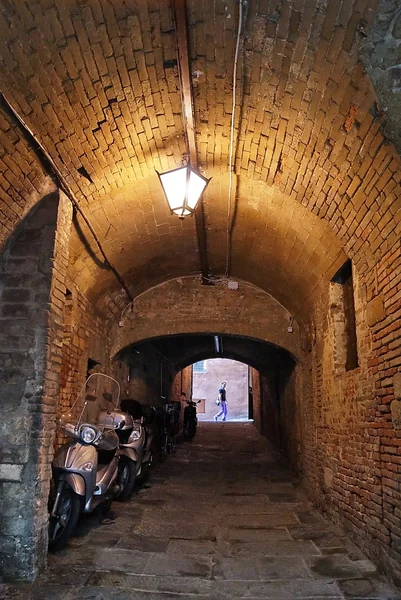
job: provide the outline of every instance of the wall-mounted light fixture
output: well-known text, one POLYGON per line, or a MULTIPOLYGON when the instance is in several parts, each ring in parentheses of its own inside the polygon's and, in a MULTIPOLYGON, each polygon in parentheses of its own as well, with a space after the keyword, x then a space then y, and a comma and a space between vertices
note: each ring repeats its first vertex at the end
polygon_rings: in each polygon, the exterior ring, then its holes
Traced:
POLYGON ((186 216, 193 215, 197 205, 210 180, 206 178, 189 165, 166 172, 162 173, 157 172, 166 198, 170 209, 171 213, 178 215, 181 220, 186 216))

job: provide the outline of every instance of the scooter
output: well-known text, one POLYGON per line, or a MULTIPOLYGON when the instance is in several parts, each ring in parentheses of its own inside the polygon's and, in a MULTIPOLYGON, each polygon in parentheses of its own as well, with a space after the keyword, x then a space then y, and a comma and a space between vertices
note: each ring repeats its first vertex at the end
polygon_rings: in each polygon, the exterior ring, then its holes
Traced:
POLYGON ((187 405, 184 410, 183 436, 187 439, 191 439, 195 436, 198 422, 197 415, 197 411, 196 407, 202 400, 195 401, 191 400, 186 400, 187 405))
MULTIPOLYGON (((96 420, 93 415, 95 411, 90 409, 88 403, 93 403, 98 400, 98 390, 104 382, 117 388, 115 407, 118 403, 120 387, 116 380, 103 374, 94 374, 88 377, 68 415, 62 415, 57 422, 58 428, 71 439, 58 449, 52 462, 53 484, 53 494, 49 503, 50 510, 49 523, 49 549, 54 551, 63 549, 75 529, 81 513, 91 513, 97 506, 110 504, 119 491, 117 483, 119 458, 118 448, 119 440, 115 431, 93 424, 96 420), (83 407, 75 424, 73 416, 84 397, 83 407)), ((122 420, 118 426, 123 425, 122 420)))
POLYGON ((120 458, 118 470, 118 479, 119 491, 116 497, 116 501, 125 501, 129 499, 133 492, 136 480, 142 477, 152 464, 153 458, 152 444, 153 436, 149 426, 152 418, 143 414, 142 407, 139 402, 129 399, 124 399, 121 403, 121 409, 113 412, 103 410, 100 414, 98 423, 108 429, 115 430, 119 439, 119 450, 120 458))

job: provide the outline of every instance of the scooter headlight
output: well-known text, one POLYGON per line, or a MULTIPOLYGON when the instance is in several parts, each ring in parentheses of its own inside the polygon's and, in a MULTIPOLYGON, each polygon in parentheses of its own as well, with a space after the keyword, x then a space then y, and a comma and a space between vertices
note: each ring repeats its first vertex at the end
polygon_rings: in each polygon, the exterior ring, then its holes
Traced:
POLYGON ((91 427, 87 426, 81 428, 80 435, 82 441, 87 444, 90 444, 94 442, 97 436, 97 433, 95 429, 91 427))
POLYGON ((131 442, 135 441, 139 439, 141 435, 141 428, 138 424, 136 427, 135 425, 129 437, 129 442, 131 442))

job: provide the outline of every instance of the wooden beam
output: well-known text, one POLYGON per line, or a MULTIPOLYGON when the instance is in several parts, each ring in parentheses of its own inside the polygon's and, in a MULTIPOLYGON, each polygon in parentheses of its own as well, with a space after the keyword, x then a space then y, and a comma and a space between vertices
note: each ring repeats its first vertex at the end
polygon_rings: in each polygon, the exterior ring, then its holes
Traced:
MULTIPOLYGON (((188 143, 190 165, 197 170, 197 155, 193 104, 192 87, 192 79, 189 60, 187 23, 186 8, 186 0, 173 0, 176 28, 178 55, 178 64, 180 75, 183 110, 184 126, 188 143)), ((205 220, 204 209, 202 199, 198 204, 195 213, 196 227, 203 282, 206 283, 209 273, 207 254, 205 220)))

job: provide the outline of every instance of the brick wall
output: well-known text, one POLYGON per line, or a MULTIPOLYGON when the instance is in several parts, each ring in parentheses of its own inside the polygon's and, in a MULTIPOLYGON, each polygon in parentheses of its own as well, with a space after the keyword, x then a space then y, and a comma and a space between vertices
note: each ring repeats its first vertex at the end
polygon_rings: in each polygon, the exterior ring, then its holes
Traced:
POLYGON ((59 406, 60 411, 64 410, 71 405, 71 399, 75 398, 87 375, 88 365, 88 359, 95 361, 99 364, 89 372, 100 371, 107 374, 113 375, 113 367, 110 355, 110 325, 101 314, 97 313, 76 285, 68 279, 67 284, 68 294, 64 299, 65 324, 63 337, 62 354, 61 382, 59 406))
POLYGON ((175 376, 173 380, 172 389, 172 398, 174 401, 178 401, 182 391, 186 394, 187 398, 191 398, 192 382, 192 365, 178 372, 175 376))
MULTIPOLYGON (((127 366, 114 365, 109 358, 129 344, 160 335, 212 331, 258 337, 288 349, 299 361, 294 377, 298 393, 294 402, 292 378, 280 397, 285 444, 313 498, 348 529, 391 573, 399 571, 401 531, 399 527, 400 365, 400 158, 384 134, 385 116, 376 102, 376 95, 358 58, 364 23, 372 22, 375 1, 310 1, 302 12, 292 3, 281 2, 267 14, 261 3, 249 3, 241 44, 236 139, 231 273, 271 293, 299 318, 300 334, 287 335, 288 313, 267 295, 249 288, 235 292, 198 286, 186 281, 165 284, 140 297, 118 331, 94 311, 93 302, 107 314, 119 318, 127 300, 113 277, 74 230, 69 247, 69 288, 73 294, 63 314, 69 323, 60 339, 64 286, 50 288, 60 275, 48 271, 52 245, 66 248, 68 244, 32 227, 33 240, 26 249, 17 233, 20 256, 12 255, 13 241, 7 246, 2 264, 1 337, 4 347, 2 404, 20 426, 5 430, 1 494, 29 485, 28 464, 37 465, 28 431, 50 431, 42 443, 49 448, 54 407, 50 399, 61 363, 61 406, 68 405, 85 373, 87 357, 99 359, 102 368, 127 381, 127 366), (346 254, 355 262, 359 368, 346 373, 341 291, 328 282, 346 254), (289 420, 294 408, 298 415, 295 427, 289 420), (44 402, 34 385, 44 386, 44 402), (54 367, 45 377, 45 361, 54 367), (36 357, 28 352, 35 344, 36 357)), ((175 276, 192 274, 199 270, 193 220, 178 221, 169 215, 154 170, 177 166, 186 151, 181 112, 173 21, 169 3, 138 2, 128 10, 123 3, 92 2, 69 4, 24 2, 7 4, 1 25, 0 86, 44 145, 89 216, 112 262, 122 271, 134 295, 175 276)), ((213 178, 204 199, 209 261, 212 273, 224 274, 227 225, 227 176, 229 128, 231 117, 232 72, 237 16, 233 2, 188 1, 191 71, 200 71, 195 83, 195 124, 200 166, 213 178)), ((54 188, 14 119, 1 108, 0 244, 4 243, 38 199, 54 188)), ((32 505, 13 505, 6 496, 3 543, 9 538, 15 512, 32 516, 32 505)), ((260 406, 264 382, 254 374, 254 406, 260 406)), ((398 78, 391 51, 383 67, 398 78)), ((135 391, 147 397, 150 388, 140 381, 135 391)), ((380 42, 393 17, 381 21, 380 42)), ((36 570, 22 558, 21 572, 36 570)), ((38 536, 43 534, 42 512, 37 521, 38 536)), ((254 418, 261 427, 261 406, 254 418)), ((44 500, 46 486, 41 483, 39 495, 44 500)))
POLYGON ((133 398, 144 404, 158 406, 164 403, 163 397, 170 402, 172 398, 172 392, 173 382, 176 375, 176 370, 169 361, 165 359, 149 344, 145 344, 138 347, 136 345, 121 357, 122 363, 126 369, 126 375, 121 383, 123 396, 133 398))
MULTIPOLYGON (((173 379, 171 396, 172 401, 179 401, 180 399, 181 392, 185 392, 187 400, 191 398, 192 390, 192 365, 182 370, 177 373, 173 379)), ((184 400, 181 405, 180 420, 180 425, 182 430, 183 423, 184 411, 186 404, 184 400)))
POLYGON ((22 134, 21 129, 0 101, 0 147, 1 151, 0 166, 0 215, 1 219, 0 238, 0 248, 33 206, 46 195, 55 191, 56 187, 53 181, 44 172, 40 162, 27 141, 22 134))
POLYGON ((148 339, 168 335, 175 335, 193 333, 227 333, 256 338, 283 347, 296 356, 298 352, 298 325, 294 323, 294 333, 288 333, 289 313, 269 295, 248 284, 240 282, 238 291, 228 290, 226 286, 201 286, 199 278, 188 277, 164 283, 139 297, 134 301, 133 310, 125 313, 122 327, 115 326, 114 331, 112 351, 113 355, 129 345, 148 339))
MULTIPOLYGON (((399 477, 401 460, 399 454, 401 443, 399 388, 401 358, 400 329, 398 317, 400 302, 396 270, 401 258, 400 246, 398 242, 368 274, 362 274, 354 269, 354 283, 359 367, 346 372, 346 341, 343 293, 341 284, 331 283, 301 325, 301 360, 281 390, 280 403, 281 443, 299 473, 310 496, 334 521, 344 527, 372 559, 399 583, 401 579, 399 511, 401 499, 399 477)), ((262 375, 262 399, 267 384, 262 375)), ((265 405, 261 415, 267 415, 265 405)))
POLYGON ((46 562, 47 548, 47 504, 55 423, 56 403, 60 375, 65 275, 68 261, 68 238, 72 212, 70 204, 62 193, 55 193, 43 199, 18 228, 5 247, 0 263, 1 281, 0 317, 1 325, 1 377, 0 402, 2 409, 0 444, 0 496, 2 508, 2 525, 0 537, 0 554, 5 575, 9 577, 34 578, 46 562))
POLYGON ((267 437, 275 445, 280 448, 282 447, 282 442, 280 414, 280 396, 278 391, 279 379, 279 374, 274 368, 266 369, 260 379, 260 407, 261 433, 267 437))
POLYGON ((258 430, 262 432, 261 407, 261 399, 260 372, 251 367, 250 372, 250 376, 252 388, 253 411, 253 415, 254 423, 258 430))
POLYGON ((300 458, 301 427, 301 416, 302 404, 299 381, 300 375, 300 366, 294 362, 290 356, 284 354, 280 354, 269 361, 259 374, 257 389, 259 394, 258 400, 255 404, 255 421, 261 433, 267 437, 275 446, 285 451, 294 469, 301 473, 302 467, 302 462, 300 458))
MULTIPOLYGON (((149 344, 131 347, 114 359, 111 355, 112 333, 111 323, 103 316, 95 311, 90 303, 73 282, 68 281, 70 294, 65 298, 64 316, 65 322, 62 350, 60 389, 58 413, 66 412, 75 400, 88 374, 88 360, 96 361, 96 366, 91 369, 90 373, 98 372, 110 375, 119 382, 121 389, 121 398, 128 397, 133 398, 145 404, 158 406, 162 403, 161 395, 170 398, 172 385, 176 372, 170 363, 166 360, 149 344)), ((65 440, 60 434, 57 439, 59 443, 65 440)))

